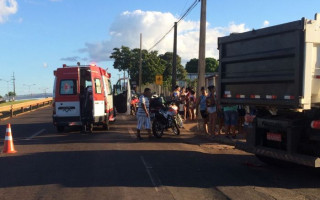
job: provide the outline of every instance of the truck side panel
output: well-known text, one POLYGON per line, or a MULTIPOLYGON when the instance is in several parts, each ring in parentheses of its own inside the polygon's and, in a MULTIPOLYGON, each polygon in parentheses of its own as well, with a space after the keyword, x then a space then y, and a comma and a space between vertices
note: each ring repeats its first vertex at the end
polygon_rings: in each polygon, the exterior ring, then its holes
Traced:
POLYGON ((299 103, 302 92, 304 44, 304 20, 301 20, 268 28, 237 34, 231 34, 230 36, 219 38, 218 44, 220 55, 219 79, 221 88, 218 93, 222 104, 245 104, 268 105, 273 105, 289 107, 299 107, 299 103))

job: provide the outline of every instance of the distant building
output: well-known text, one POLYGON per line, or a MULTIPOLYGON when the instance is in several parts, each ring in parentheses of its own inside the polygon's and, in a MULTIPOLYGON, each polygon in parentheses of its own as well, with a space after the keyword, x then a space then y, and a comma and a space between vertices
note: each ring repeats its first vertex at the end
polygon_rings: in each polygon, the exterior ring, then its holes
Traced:
MULTIPOLYGON (((198 79, 198 73, 188 73, 187 75, 187 79, 191 80, 189 81, 193 81, 197 79, 198 79)), ((187 87, 187 82, 185 81, 178 81, 178 85, 182 87, 187 87)), ((207 73, 205 74, 205 78, 210 77, 212 77, 218 74, 219 73, 216 72, 212 73, 207 73)))

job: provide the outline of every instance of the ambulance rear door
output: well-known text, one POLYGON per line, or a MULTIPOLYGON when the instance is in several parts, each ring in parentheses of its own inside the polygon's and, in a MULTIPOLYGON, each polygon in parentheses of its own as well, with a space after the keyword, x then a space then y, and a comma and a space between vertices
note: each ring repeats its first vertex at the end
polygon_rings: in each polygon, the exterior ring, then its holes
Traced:
POLYGON ((103 122, 105 117, 105 100, 104 89, 103 84, 102 75, 99 68, 95 66, 91 66, 90 69, 91 70, 92 84, 93 104, 93 111, 94 121, 97 122, 103 122))
POLYGON ((103 82, 104 86, 105 98, 106 104, 105 102, 106 108, 106 113, 108 114, 109 120, 110 121, 114 121, 114 117, 113 102, 113 96, 111 83, 110 78, 111 78, 111 74, 107 73, 106 72, 104 76, 103 74, 103 82))
POLYGON ((55 73, 56 77, 55 88, 55 104, 54 102, 55 110, 55 117, 62 118, 68 117, 68 121, 80 121, 80 112, 79 89, 79 68, 75 67, 65 67, 63 68, 58 68, 55 73))

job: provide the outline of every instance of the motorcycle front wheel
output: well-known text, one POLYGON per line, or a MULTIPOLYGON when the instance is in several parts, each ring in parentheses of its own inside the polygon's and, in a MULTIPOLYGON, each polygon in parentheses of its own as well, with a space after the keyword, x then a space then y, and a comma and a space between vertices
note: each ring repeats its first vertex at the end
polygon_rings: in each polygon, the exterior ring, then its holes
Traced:
POLYGON ((161 138, 163 134, 163 130, 164 131, 162 127, 162 126, 158 120, 154 120, 152 125, 152 129, 153 135, 157 138, 161 138))
POLYGON ((176 122, 174 121, 172 125, 172 130, 174 134, 175 135, 180 135, 180 130, 176 122))

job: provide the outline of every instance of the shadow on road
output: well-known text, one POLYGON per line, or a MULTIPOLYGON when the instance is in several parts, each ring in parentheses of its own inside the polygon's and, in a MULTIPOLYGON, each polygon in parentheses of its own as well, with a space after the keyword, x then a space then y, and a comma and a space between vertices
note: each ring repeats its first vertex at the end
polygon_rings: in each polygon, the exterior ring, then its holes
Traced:
MULTIPOLYGON (((134 135, 130 136, 128 129, 129 128, 135 133, 135 129, 133 128, 132 123, 126 123, 122 121, 118 121, 111 125, 111 129, 108 131, 104 130, 102 127, 98 126, 94 128, 94 133, 85 133, 81 132, 81 127, 68 127, 65 132, 59 133, 55 130, 54 126, 50 123, 15 124, 11 125, 14 144, 19 145, 47 144, 90 143, 113 143, 118 142, 120 138, 123 143, 135 143, 137 142, 134 135), (41 134, 34 137, 30 140, 28 138, 40 131, 42 131, 41 134)), ((149 140, 147 139, 143 142, 170 143, 178 143, 197 144, 208 143, 208 141, 200 138, 195 135, 191 134, 185 134, 183 133, 179 136, 175 136, 170 130, 165 132, 163 138, 156 138, 154 137, 149 140)), ((5 137, 6 129, 6 125, 0 125, 0 139, 5 137)), ((142 133, 143 137, 147 138, 147 132, 143 130, 142 133)))
POLYGON ((319 180, 320 174, 318 170, 299 168, 289 170, 279 169, 252 168, 242 164, 241 163, 248 159, 252 159, 250 155, 236 155, 212 154, 190 151, 125 151, 105 150, 103 151, 87 151, 53 152, 37 153, 28 155, 16 156, 0 157, 0 187, 5 188, 7 187, 58 184, 67 187, 121 186, 136 187, 154 187, 151 182, 146 171, 146 167, 141 160, 141 156, 149 164, 148 168, 154 170, 164 186, 190 187, 205 188, 220 186, 256 186, 290 188, 319 188, 320 184, 319 180))

